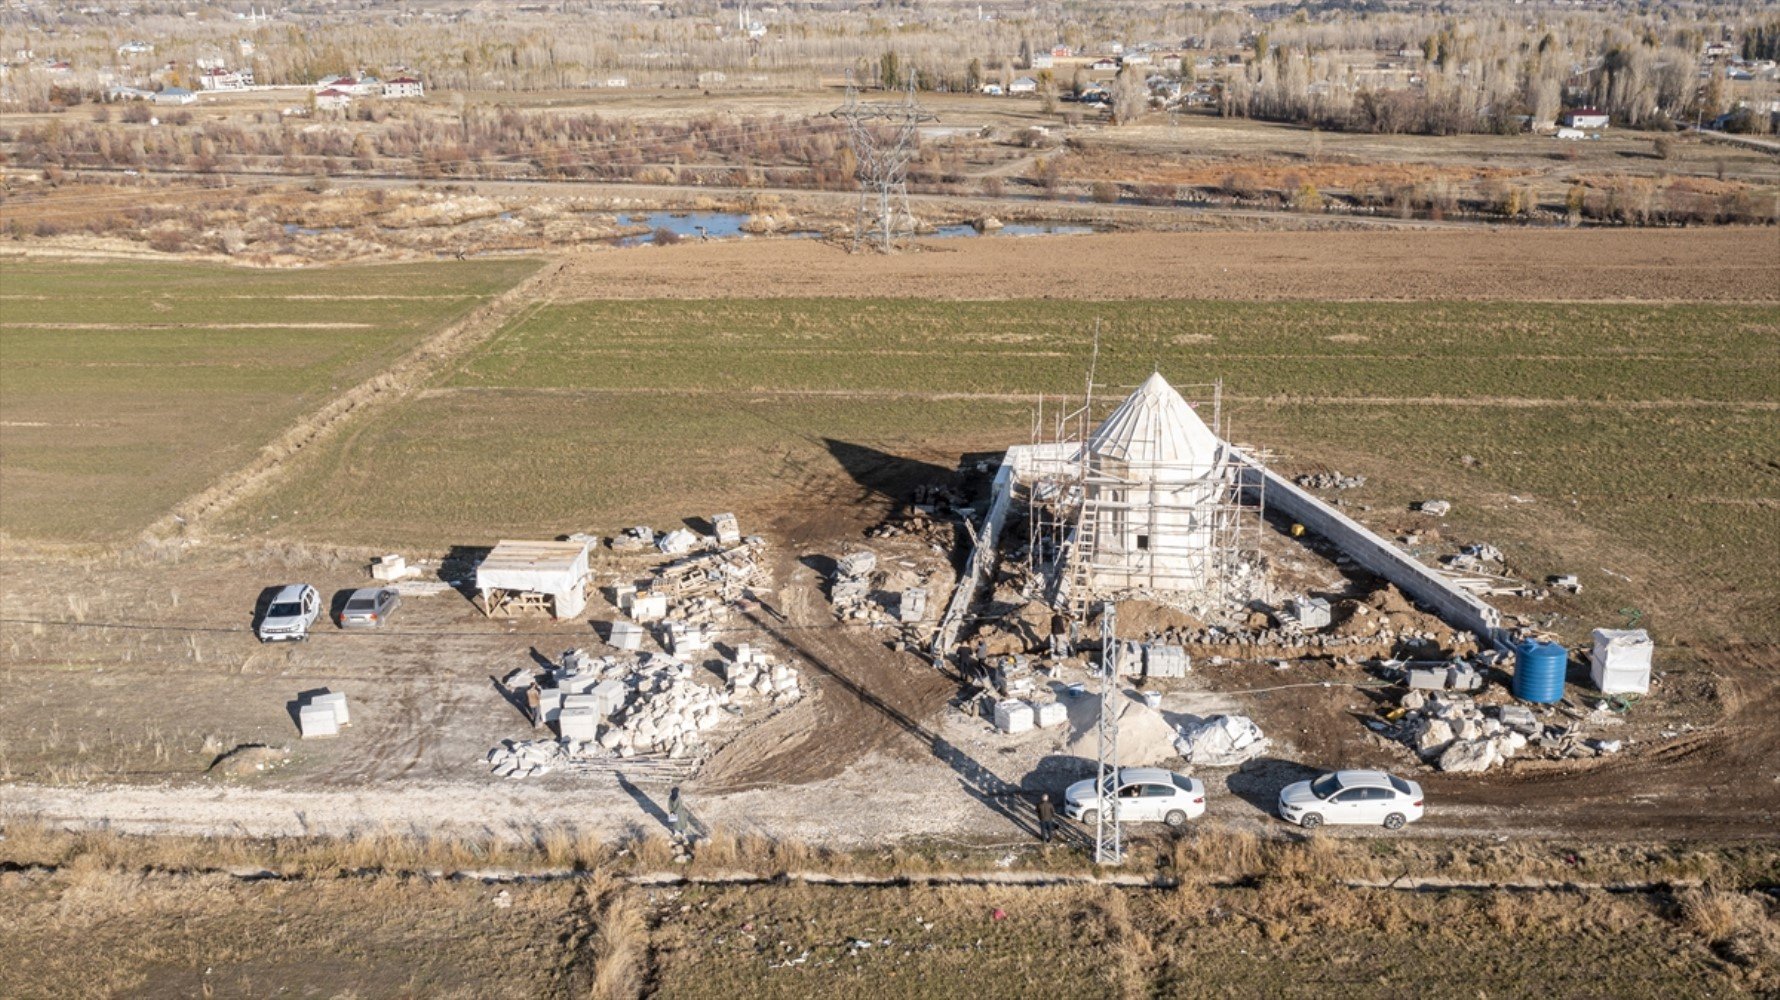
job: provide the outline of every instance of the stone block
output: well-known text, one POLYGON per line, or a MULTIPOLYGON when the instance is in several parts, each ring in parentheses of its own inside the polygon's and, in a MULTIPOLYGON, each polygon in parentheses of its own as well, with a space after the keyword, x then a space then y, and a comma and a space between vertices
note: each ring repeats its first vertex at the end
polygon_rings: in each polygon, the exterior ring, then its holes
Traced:
POLYGON ((593 740, 597 738, 599 720, 597 714, 591 706, 586 706, 571 708, 564 706, 557 720, 559 734, 563 739, 584 740, 593 740))
POLYGON ((340 731, 337 716, 331 705, 311 704, 299 706, 298 719, 300 732, 303 739, 337 736, 340 731))
POLYGON ((646 622, 655 621, 665 618, 667 614, 668 604, 666 595, 650 593, 640 594, 633 599, 630 610, 632 619, 637 622, 646 622))
POLYGON ((1407 678, 1409 689, 1414 690, 1444 690, 1447 685, 1447 672, 1445 668, 1431 667, 1418 667, 1409 669, 1407 678))
POLYGON ((994 722, 997 729, 1007 734, 1017 734, 1029 731, 1034 727, 1034 715, 1032 707, 1029 703, 1015 699, 1005 699, 996 703, 994 710, 994 722))
POLYGON ((324 706, 334 713, 337 724, 342 726, 350 725, 350 715, 345 694, 341 692, 331 692, 319 695, 312 698, 310 704, 324 706))
POLYGON ((1066 707, 1059 702, 1051 701, 1033 704, 1034 724, 1040 728, 1048 728, 1066 724, 1068 719, 1066 707))
POLYGON ((611 623, 609 644, 615 648, 628 651, 640 650, 646 631, 636 622, 620 622, 611 623))

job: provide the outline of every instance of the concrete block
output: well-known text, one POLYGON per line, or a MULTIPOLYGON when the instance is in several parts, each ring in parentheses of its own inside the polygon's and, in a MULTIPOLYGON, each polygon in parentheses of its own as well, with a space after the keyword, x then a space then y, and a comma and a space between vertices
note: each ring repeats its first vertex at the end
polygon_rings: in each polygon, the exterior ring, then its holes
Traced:
POLYGON ((841 605, 857 603, 866 599, 869 595, 869 582, 862 578, 853 578, 849 577, 835 580, 831 588, 831 597, 834 604, 841 605))
POLYGON ((668 605, 666 595, 650 593, 636 595, 630 609, 631 618, 637 622, 645 622, 656 621, 666 617, 668 605))
POLYGON ((371 575, 373 579, 385 582, 395 582, 403 579, 408 575, 409 570, 403 556, 395 554, 389 554, 377 558, 371 565, 371 575))
POLYGON ((522 667, 516 669, 504 678, 503 685, 510 690, 517 691, 532 687, 535 683, 535 676, 529 668, 522 667))
POLYGON ((585 707, 563 708, 557 720, 559 733, 564 739, 583 740, 593 740, 597 738, 599 720, 597 714, 591 706, 585 707))
POLYGON ((637 589, 634 585, 626 584, 614 585, 614 603, 622 611, 629 613, 637 594, 637 589))
POLYGON ((994 711, 994 720, 996 728, 1007 734, 1016 734, 1030 731, 1034 726, 1034 713, 1031 705, 1027 702, 1014 699, 1006 699, 996 703, 994 711))
POLYGON ((1328 600, 1321 598, 1295 598, 1288 601, 1285 608, 1285 618, 1303 628, 1326 628, 1331 622, 1331 610, 1328 600))
POLYGON ((1152 643, 1144 646, 1143 655, 1145 676, 1153 678, 1185 678, 1190 668, 1190 658, 1182 647, 1168 644, 1152 643))
POLYGON ((1503 726, 1512 731, 1527 735, 1535 735, 1540 729, 1540 723, 1530 708, 1520 705, 1504 705, 1499 708, 1499 717, 1503 726))
POLYGON ((646 632, 639 624, 632 622, 612 622, 611 627, 609 644, 618 649, 630 651, 640 650, 646 632))
POLYGON ((714 515, 711 519, 717 541, 724 546, 734 545, 740 541, 739 523, 735 513, 722 513, 714 515))
POLYGON ((325 706, 334 713, 337 723, 342 726, 349 725, 351 720, 347 704, 346 695, 342 692, 331 692, 314 697, 309 704, 325 706))
POLYGON ((1052 701, 1033 704, 1034 724, 1040 728, 1046 728, 1067 724, 1067 708, 1059 702, 1052 701))
POLYGON ((298 711, 298 719, 301 736, 303 739, 337 736, 339 732, 338 718, 332 706, 311 703, 300 707, 298 711))
POLYGON ((1408 685, 1411 690, 1445 690, 1447 683, 1447 669, 1437 667, 1418 667, 1408 670, 1408 685))
POLYGON ((588 693, 598 682, 598 675, 590 672, 562 676, 558 678, 558 688, 564 695, 578 695, 588 693))
POLYGON ((874 552, 867 550, 860 550, 837 559, 837 570, 840 576, 857 578, 866 576, 875 571, 876 565, 876 556, 874 552))
POLYGON ((536 721, 540 723, 547 723, 556 721, 561 711, 566 693, 560 688, 540 688, 538 692, 539 698, 536 714, 536 721))
POLYGON ((899 604, 899 620, 904 623, 917 623, 924 620, 926 616, 927 600, 928 594, 924 588, 912 588, 903 592, 899 604))
POLYGON ((602 719, 607 718, 623 706, 628 696, 628 689, 622 681, 608 680, 595 685, 589 695, 593 699, 596 710, 602 719))

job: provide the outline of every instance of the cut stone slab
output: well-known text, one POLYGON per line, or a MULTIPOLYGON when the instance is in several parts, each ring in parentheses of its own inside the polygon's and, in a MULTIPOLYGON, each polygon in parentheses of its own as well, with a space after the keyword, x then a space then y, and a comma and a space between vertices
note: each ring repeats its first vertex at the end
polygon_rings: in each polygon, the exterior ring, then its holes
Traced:
POLYGON ((346 699, 346 695, 342 692, 330 692, 325 694, 318 695, 311 699, 310 705, 324 706, 334 713, 337 724, 341 726, 350 725, 350 715, 346 699))
POLYGON ((1060 702, 1053 701, 1033 704, 1034 724, 1041 729, 1065 724, 1068 720, 1067 708, 1060 702))
POLYGON ((305 739, 337 736, 340 730, 337 716, 332 706, 311 703, 300 707, 298 711, 298 720, 301 737, 305 739))

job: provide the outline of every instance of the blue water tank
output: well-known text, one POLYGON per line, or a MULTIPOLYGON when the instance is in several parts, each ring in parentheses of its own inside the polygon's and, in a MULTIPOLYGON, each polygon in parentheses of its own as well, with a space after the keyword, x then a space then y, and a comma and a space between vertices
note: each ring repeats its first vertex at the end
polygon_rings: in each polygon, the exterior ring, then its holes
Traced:
POLYGON ((1516 666, 1512 681, 1512 688, 1515 698, 1534 703, 1552 703, 1563 699, 1568 657, 1566 648, 1556 643, 1528 639, 1516 648, 1516 666))

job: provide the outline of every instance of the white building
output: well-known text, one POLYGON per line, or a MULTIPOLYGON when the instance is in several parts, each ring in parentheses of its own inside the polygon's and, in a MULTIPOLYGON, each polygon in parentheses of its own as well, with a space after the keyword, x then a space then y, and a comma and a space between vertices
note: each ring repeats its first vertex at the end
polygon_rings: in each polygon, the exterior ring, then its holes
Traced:
POLYGON ((1049 53, 1035 53, 1031 56, 1029 68, 1034 70, 1051 69, 1055 67, 1055 57, 1049 53))
POLYGON ((1232 487, 1223 443, 1176 390, 1159 373, 1153 374, 1097 428, 1088 442, 1087 512, 1080 544, 1088 561, 1090 588, 1103 591, 1140 590, 1182 593, 1201 592, 1215 583, 1218 572, 1218 516, 1228 505, 1232 487))
POLYGON ((237 91, 246 89, 251 83, 251 75, 218 67, 204 70, 199 76, 200 88, 207 91, 237 91))
POLYGON ((155 93, 151 100, 156 104, 179 105, 193 104, 196 100, 196 94, 189 89, 178 87, 168 87, 155 93))
POLYGON ((1590 107, 1585 107, 1568 110, 1564 113, 1560 120, 1563 126, 1577 129, 1606 128, 1609 124, 1609 117, 1606 112, 1590 107))
POLYGON ((318 92, 315 97, 315 105, 318 110, 344 110, 351 105, 352 96, 343 90, 335 88, 328 88, 318 92))
POLYGON ((1007 88, 1007 93, 1011 95, 1016 94, 1028 94, 1035 93, 1037 89, 1037 81, 1031 77, 1021 77, 1012 81, 1007 88))
POLYGON ((424 96, 424 84, 416 78, 400 76, 383 83, 382 96, 388 99, 420 98, 424 96))

